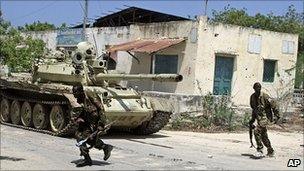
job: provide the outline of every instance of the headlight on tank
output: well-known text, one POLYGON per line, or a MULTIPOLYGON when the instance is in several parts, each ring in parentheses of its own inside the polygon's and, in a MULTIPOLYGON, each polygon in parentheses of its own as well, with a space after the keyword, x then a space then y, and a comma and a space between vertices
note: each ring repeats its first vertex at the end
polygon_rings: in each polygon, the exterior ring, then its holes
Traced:
POLYGON ((145 100, 142 96, 141 98, 136 100, 137 104, 138 102, 142 108, 143 108, 143 107, 145 103, 145 100))
POLYGON ((151 108, 151 107, 149 103, 146 98, 141 97, 139 101, 140 101, 140 103, 141 107, 146 106, 147 108, 151 108))

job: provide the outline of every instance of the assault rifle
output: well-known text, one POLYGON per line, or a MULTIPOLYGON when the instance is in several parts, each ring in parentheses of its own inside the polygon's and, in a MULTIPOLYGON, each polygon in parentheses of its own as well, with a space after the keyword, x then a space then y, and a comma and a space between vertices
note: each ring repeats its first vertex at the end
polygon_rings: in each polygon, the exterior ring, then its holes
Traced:
POLYGON ((256 127, 252 124, 250 124, 249 127, 249 136, 251 145, 250 148, 254 147, 255 148, 256 148, 253 143, 252 139, 253 135, 253 129, 256 127))
MULTIPOLYGON (((249 123, 249 136, 251 145, 250 148, 254 147, 255 149, 256 147, 254 145, 252 140, 253 136, 253 130, 255 129, 255 125, 251 123, 249 123)), ((275 124, 279 126, 284 129, 285 129, 282 125, 278 124, 279 120, 279 118, 278 118, 274 121, 269 123, 274 124, 275 124)))
POLYGON ((113 121, 108 124, 101 130, 98 129, 95 131, 89 136, 87 138, 76 143, 76 146, 79 147, 86 143, 89 139, 93 139, 95 137, 100 133, 106 133, 106 131, 110 129, 111 125, 116 122, 116 121, 117 120, 113 121))

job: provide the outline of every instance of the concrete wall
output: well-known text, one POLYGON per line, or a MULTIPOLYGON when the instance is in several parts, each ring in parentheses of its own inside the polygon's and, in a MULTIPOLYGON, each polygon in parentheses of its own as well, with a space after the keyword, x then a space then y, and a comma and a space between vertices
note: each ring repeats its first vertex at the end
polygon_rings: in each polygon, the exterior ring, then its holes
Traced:
MULTIPOLYGON (((237 105, 249 105, 249 98, 253 91, 252 87, 255 82, 261 82, 264 90, 274 97, 279 97, 287 92, 292 92, 293 86, 293 80, 295 77, 295 70, 292 70, 288 73, 287 71, 295 66, 296 60, 298 36, 297 35, 267 31, 258 29, 246 28, 232 25, 220 24, 214 25, 208 24, 204 18, 201 18, 199 22, 198 39, 198 49, 195 69, 196 75, 195 79, 199 81, 202 90, 204 94, 208 92, 213 92, 214 75, 215 65, 215 58, 216 54, 221 54, 221 56, 234 57, 234 63, 231 91, 232 101, 237 105), (263 73, 263 59, 273 59, 277 61, 276 71, 274 81, 273 83, 267 83, 262 81, 263 73), (250 34, 256 34, 262 37, 261 51, 260 54, 248 53, 248 40, 250 34), (282 40, 295 41, 294 54, 290 55, 284 54, 282 52, 282 40)), ((199 94, 200 90, 197 85, 194 93, 199 94)))
POLYGON ((196 55, 197 49, 197 31, 198 23, 194 21, 171 21, 173 22, 156 23, 146 24, 134 26, 134 39, 139 37, 144 38, 160 38, 164 37, 169 38, 186 38, 185 42, 173 46, 162 51, 157 52, 156 54, 173 55, 178 55, 178 73, 184 76, 183 81, 178 83, 165 83, 154 82, 151 89, 144 89, 147 90, 160 91, 165 92, 178 93, 193 94, 194 90, 195 66, 196 55))
POLYGON ((56 43, 57 31, 55 30, 51 31, 44 31, 34 32, 30 32, 22 33, 28 36, 31 36, 32 38, 39 39, 43 40, 46 44, 46 46, 48 49, 55 50, 56 48, 57 41, 56 43))
POLYGON ((96 41, 98 51, 99 55, 102 51, 105 51, 105 46, 108 45, 118 44, 130 41, 132 37, 131 35, 131 31, 130 27, 126 26, 122 27, 113 27, 95 28, 91 28, 87 29, 88 41, 94 43, 94 36, 96 41))

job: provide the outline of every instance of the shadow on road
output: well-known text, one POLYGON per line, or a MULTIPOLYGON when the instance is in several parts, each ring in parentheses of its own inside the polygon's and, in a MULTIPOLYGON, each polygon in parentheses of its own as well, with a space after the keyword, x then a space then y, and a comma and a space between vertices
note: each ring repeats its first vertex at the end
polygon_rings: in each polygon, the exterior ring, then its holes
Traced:
POLYGON ((259 157, 260 156, 256 156, 252 154, 244 153, 246 154, 240 154, 243 156, 249 157, 251 159, 260 159, 265 158, 263 156, 259 157))
MULTIPOLYGON (((92 166, 95 165, 99 166, 110 165, 110 163, 108 162, 102 161, 92 160, 92 166)), ((76 167, 76 164, 83 160, 84 159, 77 159, 79 160, 74 160, 70 162, 73 163, 74 163, 76 167)))
POLYGON ((17 161, 26 160, 23 158, 12 157, 6 156, 0 156, 0 160, 4 160, 17 161))
POLYGON ((146 142, 133 139, 131 139, 127 138, 126 140, 139 143, 150 145, 161 147, 168 148, 169 149, 173 149, 173 147, 163 145, 159 144, 151 143, 146 142))
MULTIPOLYGON (((157 134, 157 133, 149 135, 135 135, 131 133, 126 131, 127 132, 121 131, 109 131, 106 135, 102 135, 101 139, 131 139, 135 140, 144 139, 152 139, 161 138, 165 138, 169 137, 169 136, 157 134)), ((74 139, 76 138, 72 135, 65 137, 58 137, 61 138, 70 139, 74 139)))
POLYGON ((109 131, 107 134, 102 136, 103 139, 147 139, 164 138, 169 137, 169 136, 157 134, 157 133, 149 135, 135 135, 129 132, 115 131, 109 131))

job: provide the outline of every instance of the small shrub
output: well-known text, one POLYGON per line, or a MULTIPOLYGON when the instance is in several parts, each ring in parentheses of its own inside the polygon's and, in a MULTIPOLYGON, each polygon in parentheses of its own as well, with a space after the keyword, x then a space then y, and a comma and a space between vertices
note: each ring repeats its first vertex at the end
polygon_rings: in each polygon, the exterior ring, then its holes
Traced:
POLYGON ((244 117, 242 119, 242 126, 247 127, 249 123, 251 116, 250 114, 246 112, 244 115, 244 117))
POLYGON ((185 113, 181 114, 174 119, 172 121, 171 125, 171 129, 178 130, 193 130, 197 131, 202 130, 209 130, 207 131, 214 129, 221 130, 225 130, 232 131, 236 129, 236 114, 233 109, 229 106, 229 99, 225 96, 219 96, 217 97, 213 96, 209 93, 208 95, 202 97, 203 113, 203 114, 198 116, 194 116, 188 113, 185 113))

